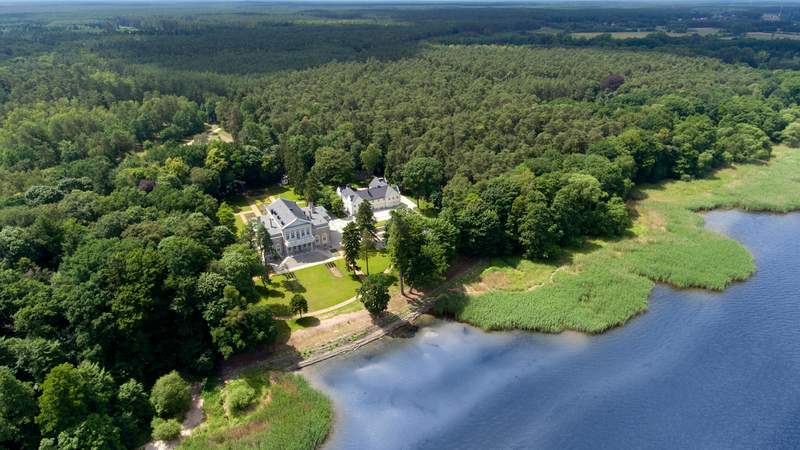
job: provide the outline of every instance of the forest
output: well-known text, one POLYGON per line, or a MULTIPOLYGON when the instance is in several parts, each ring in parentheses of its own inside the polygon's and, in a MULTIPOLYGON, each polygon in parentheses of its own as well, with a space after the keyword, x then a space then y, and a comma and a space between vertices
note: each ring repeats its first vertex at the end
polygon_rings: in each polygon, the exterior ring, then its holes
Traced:
POLYGON ((627 204, 635 187, 667 179, 696 180, 732 163, 768 160, 774 143, 800 147, 800 40, 748 38, 750 32, 800 31, 800 8, 785 8, 778 20, 763 21, 770 7, 605 8, 589 12, 570 8, 424 6, 420 7, 213 4, 195 5, 74 7, 14 6, 0 13, 0 392, 0 447, 17 449, 136 448, 170 427, 186 406, 186 381, 214 373, 229 357, 269 345, 277 336, 275 312, 258 302, 257 285, 271 282, 256 235, 237 229, 229 196, 286 181, 304 198, 337 211, 335 187, 383 175, 418 202, 424 215, 398 214, 388 228, 389 250, 403 282, 413 289, 439 283, 455 258, 515 255, 537 260, 552 258, 589 236, 619 237, 629 232, 632 218, 627 204), (192 142, 210 124, 218 124, 233 135, 234 142, 192 142), (647 29, 646 37, 613 40, 607 33, 586 40, 573 37, 571 32, 609 32, 647 29), (700 26, 719 28, 720 36, 672 36, 665 32, 700 26), (532 32, 548 26, 557 32, 532 32))

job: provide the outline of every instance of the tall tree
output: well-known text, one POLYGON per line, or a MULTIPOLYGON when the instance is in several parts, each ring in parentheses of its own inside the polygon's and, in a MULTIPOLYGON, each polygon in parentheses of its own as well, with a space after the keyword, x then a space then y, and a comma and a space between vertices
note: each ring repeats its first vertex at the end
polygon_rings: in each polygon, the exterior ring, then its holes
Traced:
POLYGON ((355 221, 361 235, 361 245, 365 261, 365 269, 366 275, 369 275, 369 252, 374 249, 377 237, 376 226, 372 207, 368 201, 362 201, 359 206, 356 216, 355 221))
POLYGON ((388 231, 387 248, 393 264, 398 269, 401 294, 405 295, 404 286, 405 275, 413 259, 415 254, 419 249, 417 243, 418 237, 413 233, 409 219, 409 214, 412 214, 408 210, 401 208, 392 211, 390 220, 387 227, 388 231))
POLYGON ((370 175, 373 175, 381 164, 383 156, 379 147, 373 143, 371 143, 361 152, 360 156, 364 170, 370 175))
POLYGON ((349 222, 344 228, 342 234, 342 246, 344 253, 345 263, 350 270, 354 272, 359 270, 357 259, 361 249, 361 233, 356 222, 349 222))
POLYGON ((306 299, 303 295, 299 294, 295 294, 290 301, 290 309, 292 314, 298 314, 302 315, 308 312, 308 303, 306 299))
POLYGON ((0 447, 30 449, 35 448, 36 432, 34 424, 34 417, 36 413, 36 403, 34 397, 34 391, 31 386, 16 379, 9 368, 0 366, 0 408, 0 447))
POLYGON ((409 161, 403 166, 401 174, 401 185, 403 189, 416 197, 419 203, 420 198, 429 198, 431 194, 439 190, 443 184, 444 178, 444 172, 442 164, 436 158, 426 157, 418 157, 409 161))
POLYGON ((365 308, 372 316, 377 316, 386 311, 390 300, 388 289, 392 282, 387 275, 383 274, 368 275, 359 289, 359 297, 365 308))
POLYGON ((236 233, 236 224, 235 217, 233 209, 226 202, 222 202, 219 207, 217 211, 216 217, 219 224, 226 227, 233 232, 236 233))
POLYGON ((315 153, 315 161, 312 172, 319 181, 331 185, 345 185, 351 181, 355 169, 352 155, 348 151, 329 147, 321 147, 315 153))

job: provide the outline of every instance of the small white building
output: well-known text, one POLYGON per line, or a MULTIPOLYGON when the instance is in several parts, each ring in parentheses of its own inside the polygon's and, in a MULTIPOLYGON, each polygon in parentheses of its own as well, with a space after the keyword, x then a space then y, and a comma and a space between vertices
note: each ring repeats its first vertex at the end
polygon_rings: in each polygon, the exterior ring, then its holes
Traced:
POLYGON ((402 200, 399 188, 395 185, 391 185, 383 178, 374 177, 369 184, 367 188, 356 189, 346 186, 337 188, 337 193, 342 199, 346 212, 351 216, 355 215, 361 202, 368 201, 372 207, 373 211, 395 208, 400 205, 402 200))

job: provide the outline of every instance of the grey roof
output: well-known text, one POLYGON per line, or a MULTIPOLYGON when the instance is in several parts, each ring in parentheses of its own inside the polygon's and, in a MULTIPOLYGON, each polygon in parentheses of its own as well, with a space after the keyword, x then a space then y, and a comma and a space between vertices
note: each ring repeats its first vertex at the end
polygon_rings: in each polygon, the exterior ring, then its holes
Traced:
POLYGON ((331 219, 325 207, 313 205, 309 207, 301 208, 293 201, 280 198, 265 207, 267 214, 260 218, 269 231, 272 236, 280 235, 282 230, 293 225, 303 223, 310 223, 315 227, 328 226, 328 223, 331 219))
POLYGON ((364 200, 372 200, 385 198, 387 191, 390 186, 387 181, 383 178, 374 177, 366 188, 354 190, 348 186, 345 186, 341 191, 344 196, 348 197, 357 196, 364 200))
POLYGON ((296 221, 308 221, 307 217, 300 207, 295 202, 281 198, 279 198, 266 207, 267 209, 274 219, 278 221, 281 227, 286 227, 292 224, 296 221))
POLYGON ((308 214, 314 227, 328 226, 331 219, 325 207, 312 204, 304 209, 308 214))
POLYGON ((373 188, 377 188, 383 186, 388 186, 388 183, 385 178, 373 177, 368 186, 371 190, 373 188))

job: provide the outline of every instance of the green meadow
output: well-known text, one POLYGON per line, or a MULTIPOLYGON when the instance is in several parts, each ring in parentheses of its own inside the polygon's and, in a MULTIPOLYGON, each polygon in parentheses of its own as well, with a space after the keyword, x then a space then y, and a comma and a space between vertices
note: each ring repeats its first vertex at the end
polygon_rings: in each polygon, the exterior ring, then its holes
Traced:
MULTIPOLYGON (((336 270, 330 270, 324 263, 292 272, 290 277, 283 275, 276 275, 271 278, 270 284, 266 287, 259 285, 257 288, 261 296, 261 302, 271 307, 276 315, 285 316, 291 315, 288 309, 289 303, 293 295, 300 294, 304 296, 308 303, 310 313, 339 304, 355 296, 360 285, 360 279, 346 268, 344 259, 338 259, 332 262, 336 270)), ((384 252, 375 252, 371 254, 369 261, 370 273, 379 273, 385 271, 390 263, 388 255, 384 252)), ((363 271, 365 267, 363 258, 356 260, 363 271)))
POLYGON ((208 380, 203 389, 204 411, 207 416, 206 421, 178 446, 179 450, 212 449, 306 450, 319 447, 329 432, 333 417, 333 411, 329 400, 322 394, 315 390, 301 376, 285 373, 254 370, 242 374, 241 378, 224 383, 218 379, 208 380))
POLYGON ((614 241, 592 240, 553 263, 518 260, 496 260, 477 277, 461 289, 443 295, 436 301, 435 312, 487 329, 522 329, 549 332, 568 330, 596 333, 621 325, 647 309, 649 293, 657 281, 681 288, 697 288, 720 290, 734 282, 746 279, 755 269, 753 258, 745 248, 734 240, 705 229, 701 211, 716 209, 740 209, 752 211, 786 212, 800 208, 800 152, 780 146, 774 149, 772 160, 767 163, 736 165, 719 171, 707 179, 688 181, 672 181, 641 188, 631 206, 636 218, 634 226, 628 236, 614 241))

